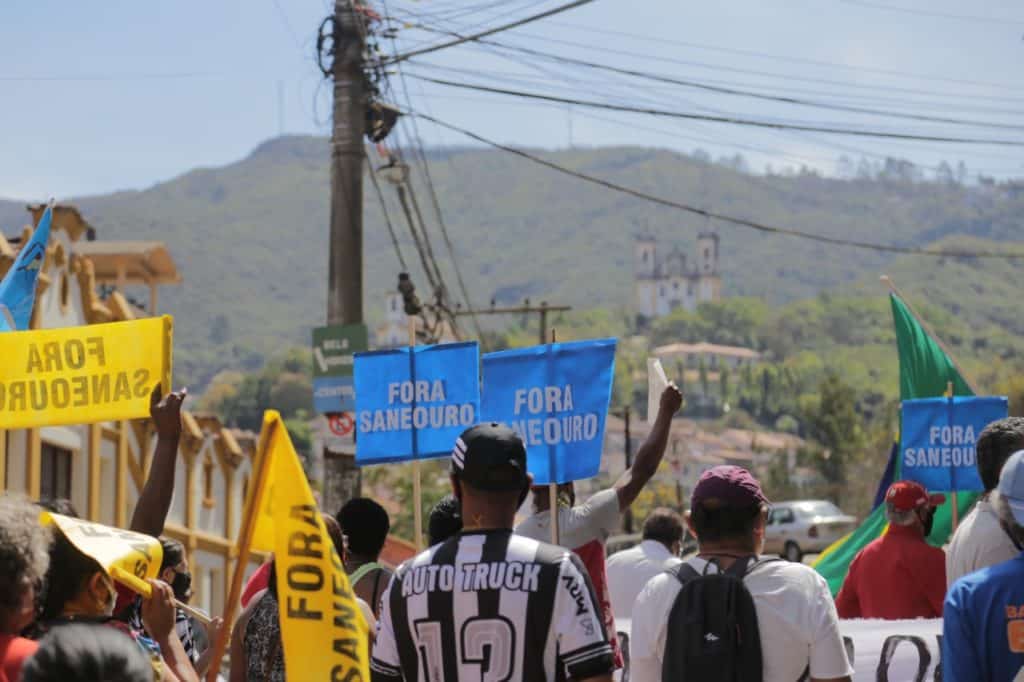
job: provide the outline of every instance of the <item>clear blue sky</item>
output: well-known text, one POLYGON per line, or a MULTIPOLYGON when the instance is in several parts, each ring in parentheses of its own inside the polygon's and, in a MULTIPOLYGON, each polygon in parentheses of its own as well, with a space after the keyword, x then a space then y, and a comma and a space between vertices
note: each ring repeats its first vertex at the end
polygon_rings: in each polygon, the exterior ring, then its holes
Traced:
MULTIPOLYGON (((0 198, 36 199, 144 188, 198 166, 215 166, 237 160, 280 130, 279 87, 283 93, 283 130, 289 133, 327 133, 330 88, 322 82, 312 58, 315 28, 332 7, 326 0, 291 0, 74 3, 34 0, 6 4, 0 31, 0 198)), ((495 38, 522 46, 683 79, 843 104, 1024 125, 1024 6, 1012 0, 742 0, 714 2, 596 0, 593 4, 495 38)), ((690 150, 700 146, 716 156, 743 153, 755 171, 807 163, 831 174, 840 154, 900 155, 926 165, 963 159, 971 170, 1024 177, 1024 148, 920 144, 748 129, 523 102, 425 84, 409 78, 413 106, 503 142, 552 148, 568 146, 570 131, 576 145, 640 144, 690 150)), ((785 105, 716 94, 520 57, 512 61, 475 46, 464 45, 408 65, 406 71, 557 94, 663 108, 944 135, 1024 139, 1024 132, 906 121, 785 105)), ((410 14, 462 32, 507 21, 558 5, 560 0, 388 0, 388 8, 396 17, 410 14)), ((421 125, 427 144, 465 144, 460 136, 421 125)), ((399 50, 438 39, 423 31, 403 30, 399 50)))

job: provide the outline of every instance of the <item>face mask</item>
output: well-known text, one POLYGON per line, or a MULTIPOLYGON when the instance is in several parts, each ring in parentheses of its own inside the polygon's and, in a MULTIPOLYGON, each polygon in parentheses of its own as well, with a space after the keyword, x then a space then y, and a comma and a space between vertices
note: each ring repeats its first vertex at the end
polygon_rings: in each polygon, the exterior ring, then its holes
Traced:
POLYGON ((933 526, 935 513, 936 512, 932 511, 925 516, 925 517, 921 519, 923 524, 924 536, 927 538, 931 534, 933 526))
POLYGON ((99 607, 101 610, 101 615, 108 616, 112 615, 116 606, 117 600, 117 591, 105 579, 102 584, 107 591, 108 596, 105 601, 105 603, 99 607))
POLYGON ((183 602, 187 602, 190 590, 192 579, 191 573, 185 572, 175 572, 171 585, 172 589, 177 600, 183 602))

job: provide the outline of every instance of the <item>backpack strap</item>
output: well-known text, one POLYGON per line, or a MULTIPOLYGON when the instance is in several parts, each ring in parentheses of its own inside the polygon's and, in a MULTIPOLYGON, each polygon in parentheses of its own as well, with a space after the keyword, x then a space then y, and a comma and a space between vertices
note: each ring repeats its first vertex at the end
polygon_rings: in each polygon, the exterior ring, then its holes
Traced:
POLYGON ((700 577, 700 573, 686 562, 684 562, 676 566, 666 570, 666 572, 674 577, 683 585, 684 585, 696 578, 700 577))
POLYGON ((364 564, 354 571, 349 578, 351 586, 353 587, 366 575, 372 571, 384 567, 378 562, 375 561, 364 564))
POLYGON ((739 575, 741 578, 766 565, 778 562, 783 562, 787 561, 779 557, 763 557, 751 556, 742 560, 738 560, 730 568, 736 567, 742 561, 745 569, 739 575))

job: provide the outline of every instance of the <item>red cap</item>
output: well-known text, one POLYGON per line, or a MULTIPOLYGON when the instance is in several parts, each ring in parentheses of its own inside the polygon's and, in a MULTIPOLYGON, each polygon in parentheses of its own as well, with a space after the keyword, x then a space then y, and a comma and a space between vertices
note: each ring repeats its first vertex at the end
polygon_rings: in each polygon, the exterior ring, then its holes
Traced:
POLYGON ((756 478, 747 470, 739 466, 721 465, 705 471, 700 477, 692 492, 691 507, 702 505, 705 501, 713 499, 725 507, 748 507, 759 504, 768 504, 769 502, 756 478))
POLYGON ((891 505, 896 511, 909 511, 924 507, 936 507, 946 501, 945 494, 929 494, 925 488, 918 482, 910 480, 904 480, 892 483, 886 493, 885 499, 887 504, 891 505))

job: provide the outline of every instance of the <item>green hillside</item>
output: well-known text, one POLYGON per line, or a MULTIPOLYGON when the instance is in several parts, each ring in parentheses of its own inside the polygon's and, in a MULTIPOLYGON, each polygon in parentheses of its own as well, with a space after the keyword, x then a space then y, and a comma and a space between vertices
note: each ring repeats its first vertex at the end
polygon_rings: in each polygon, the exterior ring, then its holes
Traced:
MULTIPOLYGON (((773 305, 813 297, 822 292, 882 294, 876 275, 888 271, 904 289, 946 311, 971 339, 983 328, 987 344, 1024 332, 1013 292, 1024 273, 1022 262, 968 262, 963 259, 903 258, 758 233, 728 224, 706 224, 703 219, 605 190, 497 151, 458 149, 431 152, 431 167, 456 252, 476 305, 541 298, 581 307, 626 309, 632 298, 632 236, 641 229, 656 234, 664 247, 692 248, 697 232, 710 228, 719 231, 724 294, 758 296, 773 305)), ((287 137, 265 142, 244 160, 221 168, 195 170, 146 190, 72 199, 105 239, 159 239, 168 243, 186 281, 161 293, 162 306, 176 316, 178 366, 185 379, 203 384, 218 366, 255 367, 264 356, 294 342, 306 343, 309 328, 324 319, 328 237, 328 145, 323 138, 287 137)), ((903 245, 951 244, 980 246, 1024 240, 1024 188, 1013 183, 968 189, 958 185, 914 182, 891 170, 870 179, 834 180, 813 175, 751 176, 726 165, 663 150, 635 148, 601 148, 542 153, 557 163, 655 194, 766 223, 831 235, 903 245)), ((384 293, 393 287, 399 270, 372 187, 367 182, 365 258, 366 310, 371 319, 381 317, 384 293)), ((398 207, 385 187, 407 261, 421 290, 426 286, 398 207)), ((26 221, 22 203, 0 201, 0 227, 10 235, 26 221)), ((431 220, 436 251, 452 287, 456 284, 443 243, 431 220)), ((426 193, 420 189, 421 207, 431 213, 426 193)))

